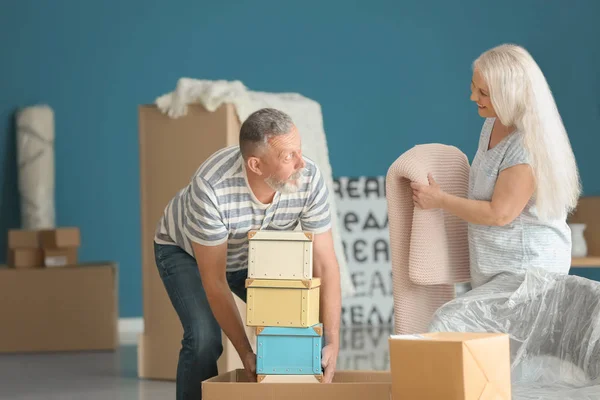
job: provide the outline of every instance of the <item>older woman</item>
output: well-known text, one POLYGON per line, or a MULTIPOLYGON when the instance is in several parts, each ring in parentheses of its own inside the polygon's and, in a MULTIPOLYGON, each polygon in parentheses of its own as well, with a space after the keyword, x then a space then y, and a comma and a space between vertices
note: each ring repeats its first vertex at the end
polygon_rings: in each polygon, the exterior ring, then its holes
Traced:
POLYGON ((577 167, 571 146, 551 92, 542 72, 530 54, 523 48, 513 45, 502 45, 485 52, 474 62, 471 86, 471 100, 476 103, 479 115, 485 119, 479 140, 479 146, 471 167, 468 198, 460 198, 443 193, 430 175, 428 185, 412 183, 414 204, 422 209, 441 208, 468 222, 469 229, 470 265, 473 288, 483 285, 499 275, 524 272, 528 268, 540 268, 553 272, 567 274, 570 268, 571 256, 570 230, 566 222, 568 213, 576 206, 581 189, 577 167))
POLYGON ((422 208, 441 208, 467 221, 468 230, 472 290, 441 307, 432 318, 429 331, 503 332, 509 334, 513 381, 525 384, 514 395, 529 393, 528 383, 549 384, 550 389, 538 398, 548 399, 587 398, 586 393, 598 393, 600 386, 587 387, 575 392, 568 388, 561 392, 555 384, 558 380, 578 387, 600 378, 600 331, 597 327, 600 313, 600 283, 568 275, 571 258, 570 231, 566 221, 568 213, 576 206, 581 190, 575 158, 551 92, 541 71, 531 56, 523 48, 512 45, 503 45, 485 52, 475 61, 471 87, 471 100, 477 104, 479 115, 485 118, 479 141, 479 147, 472 163, 467 198, 460 198, 443 193, 431 175, 429 185, 412 183, 415 205, 422 208))

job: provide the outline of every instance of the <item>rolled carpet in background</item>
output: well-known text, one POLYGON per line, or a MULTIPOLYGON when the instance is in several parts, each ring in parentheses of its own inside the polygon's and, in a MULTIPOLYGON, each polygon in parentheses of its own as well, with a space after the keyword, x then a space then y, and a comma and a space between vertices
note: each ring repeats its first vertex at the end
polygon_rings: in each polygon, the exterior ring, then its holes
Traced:
POLYGON ((26 229, 55 228, 55 170, 54 149, 55 127, 53 110, 48 105, 37 105, 20 109, 16 115, 17 141, 18 183, 21 213, 21 228, 26 229))

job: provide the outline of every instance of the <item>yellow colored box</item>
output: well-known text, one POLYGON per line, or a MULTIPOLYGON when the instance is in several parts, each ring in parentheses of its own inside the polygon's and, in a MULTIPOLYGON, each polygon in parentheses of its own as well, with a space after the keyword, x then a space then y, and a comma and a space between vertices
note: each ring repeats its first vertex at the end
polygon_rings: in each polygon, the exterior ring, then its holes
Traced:
POLYGON ((314 278, 310 280, 288 280, 246 279, 247 297, 247 306, 246 325, 251 326, 305 327, 314 325, 319 323, 319 308, 320 286, 321 282, 319 278, 314 278))

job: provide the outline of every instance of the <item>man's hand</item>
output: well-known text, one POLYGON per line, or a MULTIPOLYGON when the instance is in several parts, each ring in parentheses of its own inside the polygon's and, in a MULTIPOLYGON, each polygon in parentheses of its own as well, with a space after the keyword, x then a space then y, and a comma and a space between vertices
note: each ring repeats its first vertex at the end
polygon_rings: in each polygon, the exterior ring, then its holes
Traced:
POLYGON ((339 350, 339 346, 332 344, 327 344, 322 350, 322 366, 324 370, 323 383, 331 383, 333 379, 336 367, 339 350))
POLYGON ((252 382, 256 382, 257 378, 256 377, 256 355, 251 351, 245 354, 242 360, 243 365, 247 376, 249 381, 252 382))
POLYGON ((325 232, 315 235, 313 247, 313 255, 314 259, 313 268, 314 277, 321 277, 321 291, 320 302, 321 320, 323 324, 323 332, 325 341, 325 345, 322 350, 322 366, 324 369, 323 383, 331 383, 335 372, 339 348, 340 321, 341 319, 341 292, 339 267, 334 249, 332 234, 331 229, 325 232))
POLYGON ((226 277, 227 244, 225 243, 215 246, 204 246, 193 242, 192 244, 198 265, 201 278, 211 310, 224 333, 230 340, 240 357, 246 370, 255 373, 256 362, 251 345, 244 329, 244 324, 228 283, 226 277))

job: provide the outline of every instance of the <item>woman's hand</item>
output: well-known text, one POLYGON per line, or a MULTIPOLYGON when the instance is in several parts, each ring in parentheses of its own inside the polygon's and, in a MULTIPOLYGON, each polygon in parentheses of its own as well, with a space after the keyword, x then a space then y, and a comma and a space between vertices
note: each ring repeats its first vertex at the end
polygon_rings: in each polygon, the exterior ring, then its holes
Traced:
POLYGON ((413 191, 413 201, 416 207, 423 209, 430 209, 441 208, 444 193, 434 179, 430 172, 428 176, 429 185, 419 183, 415 182, 411 182, 411 187, 413 191))

